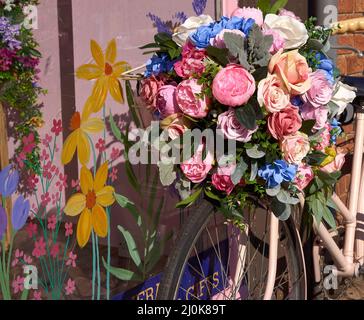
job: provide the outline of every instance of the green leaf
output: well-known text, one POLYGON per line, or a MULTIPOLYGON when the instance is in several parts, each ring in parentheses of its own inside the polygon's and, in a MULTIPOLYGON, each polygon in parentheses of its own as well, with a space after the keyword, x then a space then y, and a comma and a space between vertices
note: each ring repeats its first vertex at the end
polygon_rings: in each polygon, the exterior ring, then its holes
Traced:
POLYGON ((266 192, 269 196, 274 197, 278 195, 281 189, 281 187, 279 184, 277 187, 270 189, 266 189, 266 192))
POLYGON ((183 208, 191 206, 197 200, 201 194, 203 190, 201 187, 200 189, 199 189, 189 197, 186 199, 178 203, 177 202, 176 208, 183 208))
POLYGON ((254 159, 259 159, 263 158, 266 154, 264 151, 260 150, 258 149, 260 149, 259 145, 254 145, 253 148, 249 149, 246 150, 247 155, 251 158, 254 159))
POLYGON ((271 202, 271 209, 272 211, 276 216, 278 218, 282 221, 284 221, 288 220, 291 214, 291 209, 292 211, 291 205, 280 202, 277 198, 273 198, 271 202))
POLYGON ((327 156, 326 154, 320 151, 316 150, 315 150, 307 156, 308 164, 312 166, 320 166, 326 158, 327 156))
POLYGON ((235 109, 235 113, 239 122, 248 130, 252 130, 256 129, 256 113, 254 108, 251 104, 247 104, 243 106, 235 109))
POLYGON ((129 270, 124 269, 122 268, 118 268, 110 266, 107 264, 104 258, 102 258, 105 269, 107 270, 114 276, 120 280, 125 281, 132 281, 136 282, 143 281, 143 277, 129 270))
POLYGON ((139 270, 141 267, 141 260, 135 241, 133 237, 129 231, 125 230, 122 226, 118 226, 119 231, 123 234, 124 237, 127 244, 128 250, 131 257, 134 263, 138 268, 139 270))
POLYGON ((27 300, 29 295, 29 290, 25 289, 24 289, 21 295, 21 296, 20 300, 23 301, 27 300))
POLYGON ((276 14, 278 11, 286 6, 288 2, 288 0, 277 0, 271 8, 270 11, 270 13, 276 14))
POLYGON ((322 171, 318 171, 317 174, 317 175, 319 178, 325 185, 330 186, 334 185, 338 180, 341 176, 341 172, 339 171, 331 173, 327 173, 322 171))
POLYGON ((238 34, 230 33, 230 32, 224 34, 224 41, 227 48, 231 54, 235 57, 239 57, 239 56, 245 49, 245 41, 244 37, 238 34))
POLYGON ((328 207, 324 207, 323 213, 323 217, 324 221, 328 223, 328 224, 332 229, 336 229, 336 222, 333 214, 328 207))
POLYGON ((258 162, 255 160, 254 159, 251 163, 251 172, 250 181, 254 181, 256 179, 258 172, 258 162))
POLYGON ((248 166, 244 160, 242 157, 236 168, 234 172, 231 176, 231 179, 234 185, 237 185, 241 180, 241 179, 246 172, 248 168, 248 166))
POLYGON ((262 12, 263 10, 263 14, 265 14, 269 13, 271 6, 271 0, 258 0, 257 6, 262 12))
POLYGON ((328 207, 332 208, 333 210, 337 211, 339 210, 337 206, 334 202, 331 197, 329 199, 328 197, 327 203, 326 203, 328 207))
POLYGON ((309 136, 312 135, 312 130, 316 123, 316 121, 314 120, 305 120, 307 121, 303 121, 302 126, 300 130, 300 132, 302 132, 309 136))
POLYGON ((155 201, 156 197, 158 181, 158 173, 157 171, 152 182, 152 184, 150 188, 149 195, 148 204, 148 208, 147 212, 149 217, 152 217, 155 201))
POLYGON ((297 198, 292 197, 289 192, 283 189, 282 188, 278 194, 277 194, 276 198, 281 202, 287 204, 295 205, 299 203, 299 199, 297 198))
POLYGON ((148 254, 145 261, 146 263, 146 272, 150 272, 158 262, 160 260, 161 256, 161 248, 159 243, 155 243, 155 244, 153 248, 148 254))
POLYGON ((229 50, 227 49, 222 49, 210 46, 205 50, 207 50, 208 56, 213 59, 213 60, 219 64, 224 67, 229 63, 228 56, 229 50))
POLYGON ((164 44, 162 43, 167 42, 171 40, 172 38, 170 34, 162 32, 158 33, 154 36, 154 38, 155 42, 159 44, 164 44))
POLYGON ((119 141, 125 145, 128 145, 129 143, 127 138, 121 131, 117 126, 114 119, 110 111, 109 121, 112 132, 115 138, 119 141))
POLYGON ((168 163, 166 164, 162 162, 159 162, 158 164, 160 181, 164 187, 172 185, 175 180, 176 180, 177 176, 174 165, 173 163, 168 163))
POLYGON ((160 45, 156 43, 150 43, 148 44, 147 44, 141 47, 138 48, 142 50, 144 49, 155 48, 160 48, 160 45))
POLYGON ((138 226, 141 226, 142 221, 141 220, 141 216, 139 212, 135 206, 135 204, 125 197, 119 194, 114 193, 115 198, 117 202, 122 208, 126 208, 132 215, 138 226))
POLYGON ((322 42, 316 39, 309 39, 306 44, 307 48, 314 51, 320 51, 322 50, 324 46, 322 42))
POLYGON ((206 196, 211 199, 214 200, 219 201, 217 202, 221 202, 222 199, 211 191, 207 189, 204 190, 206 196))
POLYGON ((131 84, 129 80, 126 80, 125 83, 127 99, 128 104, 132 117, 133 121, 138 128, 140 128, 141 124, 141 122, 137 114, 137 112, 135 106, 134 95, 131 84))
POLYGON ((266 78, 268 73, 268 68, 266 65, 265 67, 261 67, 255 70, 255 72, 253 74, 255 81, 259 82, 260 81, 266 78))

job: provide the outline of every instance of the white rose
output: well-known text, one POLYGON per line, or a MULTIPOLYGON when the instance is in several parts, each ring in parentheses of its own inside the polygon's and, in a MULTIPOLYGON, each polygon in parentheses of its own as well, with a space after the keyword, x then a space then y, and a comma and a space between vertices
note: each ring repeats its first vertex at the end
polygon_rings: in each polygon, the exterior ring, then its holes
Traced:
POLYGON ((201 15, 199 16, 194 16, 187 19, 181 26, 177 27, 173 36, 173 40, 180 46, 183 46, 186 42, 190 34, 191 34, 196 31, 199 27, 204 25, 208 25, 214 21, 211 16, 207 15, 201 15))
POLYGON ((354 87, 352 87, 341 82, 338 82, 334 91, 335 93, 331 100, 333 102, 339 107, 338 114, 337 112, 338 115, 342 114, 349 103, 353 102, 353 101, 356 97, 356 93, 357 89, 354 87))
POLYGON ((296 19, 292 17, 288 16, 280 16, 273 14, 267 14, 264 22, 267 27, 274 30, 278 31, 285 40, 285 45, 284 49, 288 50, 289 49, 295 49, 300 47, 304 45, 307 41, 309 37, 307 30, 304 24, 296 19))

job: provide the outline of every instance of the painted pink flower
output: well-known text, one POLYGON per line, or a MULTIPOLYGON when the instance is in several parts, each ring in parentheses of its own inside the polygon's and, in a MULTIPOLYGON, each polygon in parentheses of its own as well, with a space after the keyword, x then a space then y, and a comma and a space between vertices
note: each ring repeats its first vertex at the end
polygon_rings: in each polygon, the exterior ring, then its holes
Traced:
POLYGON ((41 154, 40 156, 40 160, 43 161, 47 161, 50 157, 46 150, 44 149, 43 149, 41 154))
POLYGON ((27 233, 29 238, 33 238, 37 233, 37 224, 36 224, 32 222, 28 222, 30 223, 26 226, 25 230, 27 233))
POLYGON ((225 192, 229 195, 230 195, 233 190, 235 186, 232 181, 231 178, 231 176, 227 175, 220 175, 217 173, 216 173, 212 175, 212 184, 217 190, 225 192))
POLYGON ((51 128, 51 132, 55 134, 55 136, 59 136, 63 129, 62 126, 62 120, 59 120, 53 119, 53 127, 51 128))
POLYGON ((57 243, 53 245, 50 250, 50 254, 54 259, 57 258, 58 255, 60 251, 59 244, 60 243, 57 243))
POLYGON ((115 167, 113 167, 109 175, 109 177, 111 180, 111 182, 115 182, 117 180, 118 176, 117 173, 118 175, 118 169, 115 167))
POLYGON ((200 183, 205 180, 208 174, 212 168, 213 158, 209 152, 208 153, 205 159, 203 159, 203 152, 205 148, 204 143, 198 146, 195 154, 190 160, 184 161, 181 165, 181 169, 187 178, 194 183, 200 183))
POLYGON ((197 95, 201 95, 203 87, 199 84, 197 79, 192 79, 188 80, 185 80, 180 83, 177 88, 176 98, 179 107, 181 111, 185 114, 190 116, 194 118, 203 118, 207 116, 208 112, 209 101, 205 95, 204 98, 197 97, 197 95))
POLYGON ((39 179, 35 174, 31 174, 27 179, 27 186, 29 190, 34 190, 36 187, 39 181, 39 179))
POLYGON ((76 288, 75 285, 75 280, 74 282, 71 278, 69 279, 68 279, 65 289, 66 295, 68 296, 73 294, 76 288))
POLYGON ((255 20, 255 23, 261 27, 262 26, 264 22, 263 13, 260 9, 249 7, 245 7, 241 8, 238 8, 234 10, 231 16, 233 17, 233 16, 245 19, 249 19, 250 18, 255 20))
POLYGON ((182 51, 182 59, 174 64, 174 69, 178 75, 182 78, 187 79, 194 75, 198 77, 202 75, 205 70, 204 59, 206 58, 207 54, 205 50, 201 50, 196 48, 190 41, 186 41, 188 42, 183 46, 182 51))
POLYGON ((43 171, 42 173, 43 177, 49 180, 53 179, 52 178, 52 165, 51 161, 49 161, 42 167, 43 171))
POLYGON ((16 279, 13 280, 12 285, 13 290, 14 294, 16 294, 23 291, 24 289, 24 278, 18 275, 16 278, 16 279))
POLYGON ((163 119, 171 115, 179 112, 180 110, 178 106, 176 97, 177 89, 175 86, 171 85, 163 85, 158 91, 156 98, 156 107, 157 109, 160 113, 162 119, 163 119))
POLYGON ((72 189, 75 189, 76 191, 80 191, 80 182, 81 181, 77 180, 72 179, 71 184, 72 189))
POLYGON ((65 236, 68 237, 72 235, 73 233, 73 224, 70 222, 66 222, 65 225, 65 236))
POLYGON ((14 258, 11 265, 13 266, 11 267, 15 267, 19 262, 19 259, 23 257, 24 256, 24 252, 18 249, 16 249, 14 256, 14 258))
POLYGON ((294 182, 297 188, 301 191, 303 191, 309 184, 314 178, 314 173, 311 167, 311 166, 301 163, 298 167, 297 174, 296 172, 296 177, 294 182))
POLYGON ((59 175, 59 179, 56 184, 56 186, 59 190, 59 192, 61 192, 68 187, 67 179, 67 175, 63 175, 62 173, 60 174, 59 175))
POLYGON ((40 291, 34 291, 33 294, 33 299, 31 300, 38 300, 38 301, 42 300, 41 294, 42 295, 40 291))
POLYGON ((254 93, 256 89, 255 80, 253 76, 246 70, 242 66, 235 64, 231 64, 219 71, 214 80, 212 87, 213 95, 221 104, 232 107, 237 107, 243 105, 247 103, 254 93))
POLYGON ((314 108, 318 108, 327 105, 330 101, 333 95, 333 87, 327 79, 326 72, 323 70, 318 70, 310 74, 310 78, 312 84, 309 90, 301 97, 304 102, 311 104, 314 108))
POLYGON ((69 255, 69 257, 66 262, 66 266, 72 266, 74 269, 76 266, 77 255, 72 252, 70 252, 69 255))
POLYGON ((28 265, 32 264, 33 260, 34 259, 30 258, 32 257, 25 254, 24 255, 23 259, 26 264, 28 265))
POLYGON ((42 141, 43 146, 45 147, 49 147, 49 146, 52 141, 52 136, 51 136, 47 134, 45 134, 45 136, 43 140, 42 141))
POLYGON ((57 222, 57 218, 55 214, 52 214, 48 219, 47 229, 48 228, 50 230, 55 230, 57 222))
POLYGON ((252 136, 258 129, 258 127, 254 130, 248 130, 240 123, 235 114, 235 109, 231 108, 226 112, 220 114, 218 118, 217 128, 221 130, 224 134, 227 139, 234 140, 247 143, 251 140, 252 136))
POLYGON ((143 80, 141 83, 141 90, 140 94, 143 101, 147 104, 147 108, 150 109, 154 110, 156 107, 156 96, 159 89, 161 87, 165 84, 164 83, 161 79, 158 78, 153 75, 152 76, 148 78, 143 80))
POLYGON ((60 198, 60 192, 56 192, 58 193, 52 194, 51 199, 52 197, 52 205, 56 205, 56 204, 60 198))
POLYGON ((287 136, 292 134, 296 134, 302 126, 302 120, 299 114, 299 111, 297 107, 290 105, 281 111, 271 114, 268 119, 268 128, 273 137, 278 140, 282 140, 284 136, 287 136))
POLYGON ((24 152, 20 152, 17 156, 16 159, 18 166, 22 169, 24 166, 24 162, 27 158, 25 153, 24 152))
POLYGON ((96 148, 99 152, 100 153, 104 152, 106 150, 105 141, 104 139, 100 138, 96 144, 96 148))
POLYGON ((337 154, 334 161, 322 168, 320 169, 323 171, 327 173, 331 173, 336 172, 341 170, 345 163, 346 152, 342 151, 344 150, 339 149, 338 151, 337 149, 337 154))
POLYGON ((35 246, 32 252, 32 255, 37 258, 39 258, 45 255, 46 253, 46 244, 43 237, 42 237, 37 241, 35 242, 35 246))
POLYGON ((41 195, 41 206, 43 207, 47 207, 50 202, 51 202, 51 198, 49 192, 45 192, 47 193, 41 195))
POLYGON ((112 161, 113 161, 117 160, 121 153, 121 150, 118 148, 113 147, 112 150, 110 157, 112 161))
POLYGON ((26 137, 23 137, 22 139, 23 147, 23 151, 25 154, 29 154, 32 153, 32 152, 36 146, 35 141, 34 135, 35 134, 31 133, 26 137))

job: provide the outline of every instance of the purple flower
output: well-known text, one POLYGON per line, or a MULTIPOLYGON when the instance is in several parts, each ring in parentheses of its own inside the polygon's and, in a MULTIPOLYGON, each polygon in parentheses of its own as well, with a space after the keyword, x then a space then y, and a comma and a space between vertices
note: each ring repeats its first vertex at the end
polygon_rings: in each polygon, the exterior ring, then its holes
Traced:
POLYGON ((167 22, 162 21, 162 19, 156 15, 151 13, 148 13, 146 16, 151 19, 157 29, 158 33, 166 33, 172 35, 173 32, 172 31, 167 22))
POLYGON ((186 21, 188 17, 187 17, 186 13, 185 13, 181 11, 182 12, 178 12, 172 17, 177 20, 182 24, 186 21))
POLYGON ((17 200, 15 202, 12 214, 12 225, 15 231, 17 231, 21 229, 25 224, 29 215, 30 207, 30 205, 29 200, 25 200, 23 196, 19 196, 17 200))
POLYGON ((20 34, 20 25, 13 25, 11 24, 9 19, 8 18, 3 16, 4 17, 0 17, 0 35, 1 41, 5 44, 12 50, 21 48, 21 43, 17 38, 20 34))
POLYGON ((5 210, 1 205, 0 207, 0 241, 1 241, 5 232, 7 228, 7 216, 5 210))
POLYGON ((192 5, 195 12, 197 16, 202 15, 205 9, 207 4, 207 0, 193 0, 193 1, 192 5))
POLYGON ((0 194, 4 197, 8 197, 14 193, 17 189, 19 181, 19 173, 15 170, 14 169, 11 173, 10 171, 11 169, 11 165, 9 165, 1 171, 0 172, 0 194))
POLYGON ((10 50, 6 48, 1 48, 0 51, 0 71, 9 71, 13 63, 13 60, 16 54, 15 53, 15 52, 10 50))

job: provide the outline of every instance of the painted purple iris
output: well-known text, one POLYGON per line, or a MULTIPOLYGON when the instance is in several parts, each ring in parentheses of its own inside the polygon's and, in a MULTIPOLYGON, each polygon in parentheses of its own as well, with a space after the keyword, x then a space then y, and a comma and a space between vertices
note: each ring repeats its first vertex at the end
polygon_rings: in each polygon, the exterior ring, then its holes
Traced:
POLYGON ((7 216, 5 210, 1 205, 0 208, 0 242, 3 238, 4 233, 5 234, 7 227, 7 216))
POLYGON ((14 193, 17 190, 19 181, 19 173, 15 170, 11 170, 11 165, 10 165, 6 167, 1 171, 0 172, 0 194, 4 197, 8 197, 14 193))
POLYGON ((15 231, 17 231, 21 229, 25 224, 29 215, 30 207, 30 205, 29 200, 25 200, 23 196, 19 196, 17 200, 15 202, 12 214, 12 225, 15 231))
POLYGON ((195 12, 197 16, 201 15, 205 11, 207 3, 207 0, 193 0, 193 1, 192 5, 195 12))

